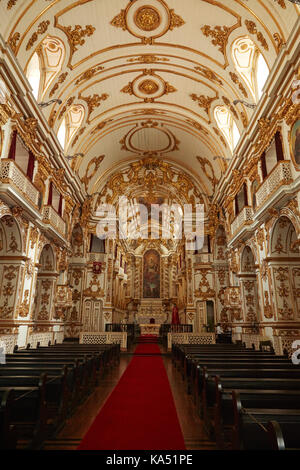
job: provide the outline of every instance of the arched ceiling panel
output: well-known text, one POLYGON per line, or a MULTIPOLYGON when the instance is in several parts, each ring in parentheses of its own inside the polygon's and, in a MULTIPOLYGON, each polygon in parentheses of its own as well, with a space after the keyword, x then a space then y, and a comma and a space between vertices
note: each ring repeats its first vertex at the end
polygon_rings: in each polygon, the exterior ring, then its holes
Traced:
POLYGON ((65 49, 65 57, 60 71, 44 94, 43 99, 61 99, 61 105, 56 103, 43 110, 50 124, 56 134, 64 116, 73 104, 82 104, 85 110, 85 117, 67 149, 68 154, 83 153, 71 163, 81 178, 88 193, 96 192, 104 177, 126 162, 151 156, 177 164, 197 178, 202 191, 211 195, 231 156, 231 152, 214 118, 214 107, 221 105, 230 110, 241 135, 247 125, 253 111, 241 103, 235 106, 231 103, 238 99, 253 103, 253 98, 246 84, 236 73, 230 47, 238 37, 249 36, 264 56, 270 70, 299 16, 299 7, 286 0, 229 0, 225 2, 213 0, 132 0, 76 0, 1 0, 0 7, 2 22, 1 33, 10 45, 24 70, 33 54, 48 35, 63 41, 65 49))

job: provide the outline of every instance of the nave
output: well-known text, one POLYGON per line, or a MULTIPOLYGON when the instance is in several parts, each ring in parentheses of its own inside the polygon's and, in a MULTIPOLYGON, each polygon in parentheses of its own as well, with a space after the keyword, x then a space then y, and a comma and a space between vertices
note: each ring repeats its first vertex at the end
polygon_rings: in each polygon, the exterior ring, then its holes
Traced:
MULTIPOLYGON (((161 345, 150 339, 151 349, 145 348, 142 342, 143 351, 139 345, 133 345, 128 353, 121 355, 119 365, 110 370, 93 393, 67 422, 64 427, 55 438, 46 441, 43 447, 44 450, 70 450, 81 449, 90 450, 115 448, 120 449, 124 448, 117 439, 110 441, 111 448, 98 440, 98 447, 90 444, 87 439, 81 440, 88 434, 92 437, 98 439, 98 436, 91 436, 92 428, 94 420, 99 418, 103 409, 108 402, 133 359, 133 354, 146 354, 146 361, 159 354, 157 347, 161 353, 161 358, 172 394, 171 405, 174 400, 175 410, 171 409, 175 422, 177 433, 184 438, 178 449, 195 450, 214 450, 216 445, 207 435, 203 423, 198 414, 194 403, 187 395, 184 382, 177 370, 173 367, 171 357, 161 345), (154 343, 154 352, 152 346, 154 343)), ((174 443, 170 442, 168 447, 159 446, 161 435, 163 440, 160 417, 156 415, 155 420, 150 417, 153 424, 154 433, 159 449, 175 449, 174 443)), ((157 403, 156 399, 160 397, 160 388, 155 390, 155 383, 148 378, 146 382, 151 402, 157 403)), ((120 419, 112 413, 108 420, 108 426, 102 429, 107 444, 107 436, 120 419)), ((131 447, 126 448, 137 449, 136 433, 141 431, 136 429, 132 434, 133 422, 129 419, 127 426, 130 436, 131 447)), ((150 447, 148 442, 144 440, 140 448, 144 450, 157 448, 150 447)), ((124 397, 122 403, 128 404, 128 400, 132 406, 131 398, 124 397)), ((142 406, 146 405, 147 398, 140 397, 142 406)), ((158 406, 157 413, 167 413, 158 406)), ((173 437, 171 422, 168 433, 173 437)), ((161 367, 156 372, 162 372, 161 367)), ((116 413, 121 410, 118 406, 116 413)), ((147 408, 144 413, 148 412, 147 408)))
POLYGON ((87 345, 71 342, 45 347, 22 350, 15 349, 14 354, 8 355, 6 364, 0 365, 0 388, 1 398, 0 421, 0 449, 87 450, 97 451, 106 450, 289 450, 300 449, 300 369, 285 356, 277 356, 270 347, 261 347, 260 351, 246 348, 244 344, 174 345, 171 354, 167 352, 157 336, 141 335, 127 353, 121 353, 118 345, 113 346, 87 345))

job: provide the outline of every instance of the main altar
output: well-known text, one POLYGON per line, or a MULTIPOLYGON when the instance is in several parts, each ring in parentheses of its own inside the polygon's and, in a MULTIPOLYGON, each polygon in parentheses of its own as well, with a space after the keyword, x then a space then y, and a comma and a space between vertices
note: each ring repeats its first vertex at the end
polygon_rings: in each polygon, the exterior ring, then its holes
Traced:
POLYGON ((147 324, 140 324, 141 335, 150 335, 159 336, 160 328, 161 325, 159 324, 153 324, 149 323, 147 324))

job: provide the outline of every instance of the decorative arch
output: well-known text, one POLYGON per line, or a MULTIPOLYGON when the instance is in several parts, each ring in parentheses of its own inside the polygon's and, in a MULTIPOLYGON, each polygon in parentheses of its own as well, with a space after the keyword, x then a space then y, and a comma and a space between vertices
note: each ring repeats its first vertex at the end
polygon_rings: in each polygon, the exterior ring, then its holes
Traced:
MULTIPOLYGON (((65 57, 65 47, 62 41, 57 37, 51 36, 47 36, 37 47, 31 57, 26 67, 25 73, 28 80, 32 87, 34 96, 38 100, 42 99, 48 91, 50 86, 62 69, 65 57)), ((59 86, 54 86, 50 91, 49 96, 52 97, 55 93, 58 87, 59 86)), ((64 73, 59 80, 63 81, 69 73, 64 73)))
POLYGON ((24 242, 20 226, 16 220, 11 214, 11 210, 5 204, 0 211, 0 292, 0 320, 11 320, 17 316, 18 310, 18 304, 19 292, 22 284, 22 280, 24 269, 24 261, 23 252, 24 242))
POLYGON ((257 103, 261 96, 263 87, 269 75, 269 68, 262 53, 258 47, 249 36, 244 36, 236 39, 232 45, 232 56, 235 67, 240 76, 246 84, 249 91, 251 92, 253 98, 257 103))
POLYGON ((258 296, 258 285, 256 273, 255 258, 253 251, 249 245, 246 245, 241 253, 240 272, 239 276, 240 280, 242 299, 244 319, 248 324, 249 322, 252 331, 254 332, 253 328, 255 327, 255 333, 258 327, 258 323, 260 316, 260 310, 258 296))
POLYGON ((71 239, 71 245, 73 249, 73 257, 82 257, 84 256, 85 248, 85 243, 84 234, 82 228, 78 222, 74 227, 72 232, 71 239))
POLYGON ((240 133, 231 113, 226 106, 222 105, 223 106, 216 106, 214 110, 214 116, 218 127, 223 134, 226 139, 228 143, 232 153, 238 142, 240 138, 240 133))
POLYGON ((78 104, 72 106, 67 112, 64 117, 59 127, 57 134, 58 139, 63 149, 66 151, 75 135, 81 126, 85 115, 85 110, 83 105, 78 104))
POLYGON ((295 227, 290 218, 285 215, 281 215, 275 222, 271 231, 269 246, 269 250, 270 270, 272 278, 273 290, 273 295, 275 307, 275 320, 288 322, 295 321, 299 318, 300 310, 300 257, 299 246, 297 242, 297 235, 295 227))
POLYGON ((42 248, 39 259, 37 277, 36 290, 36 294, 34 302, 34 313, 33 315, 34 321, 39 323, 51 320, 54 318, 54 306, 56 282, 57 278, 55 253, 52 247, 48 242, 42 248))
POLYGON ((240 272, 243 273, 255 273, 255 263, 256 265, 255 259, 255 255, 252 249, 249 245, 246 245, 242 251, 241 253, 240 262, 240 272))
POLYGON ((268 250, 269 256, 284 257, 290 256, 294 256, 299 253, 298 243, 296 243, 298 238, 296 228, 292 219, 288 215, 284 214, 274 221, 273 225, 270 229, 270 233, 268 250))
POLYGON ((8 256, 19 256, 23 254, 23 239, 20 227, 18 223, 14 217, 8 213, 0 218, 0 234, 1 240, 0 249, 0 256, 5 254, 8 256))

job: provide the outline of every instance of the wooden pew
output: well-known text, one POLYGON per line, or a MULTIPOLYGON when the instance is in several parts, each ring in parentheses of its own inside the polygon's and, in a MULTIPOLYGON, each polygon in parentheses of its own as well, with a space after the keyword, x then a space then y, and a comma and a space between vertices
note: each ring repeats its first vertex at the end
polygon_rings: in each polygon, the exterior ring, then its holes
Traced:
POLYGON ((14 427, 10 423, 10 415, 12 406, 14 399, 14 392, 11 388, 0 391, 0 450, 9 449, 11 450, 16 448, 17 440, 17 436, 14 427))
MULTIPOLYGON (((59 376, 51 376, 51 374, 46 374, 45 398, 47 407, 47 414, 48 426, 56 430, 59 425, 63 424, 67 416, 68 407, 70 398, 66 380, 67 374, 67 368, 64 368, 59 376)), ((41 379, 41 375, 27 375, 23 376, 13 375, 0 375, 0 387, 10 387, 14 388, 19 387, 37 387, 41 379)))
MULTIPOLYGON (((216 441, 219 449, 225 447, 226 437, 231 430, 233 425, 232 391, 235 390, 284 390, 300 392, 300 379, 282 379, 274 378, 240 377, 236 378, 230 377, 222 377, 217 376, 208 378, 206 385, 206 399, 207 403, 202 406, 210 407, 212 411, 212 426, 214 429, 216 441)), ((206 412, 207 417, 210 412, 206 412)))
POLYGON ((20 386, 16 386, 12 389, 11 387, 0 387, 0 393, 4 393, 13 390, 14 398, 10 405, 9 416, 9 424, 14 426, 18 441, 19 439, 25 440, 28 448, 36 449, 40 447, 42 442, 47 436, 47 410, 45 398, 46 378, 44 374, 40 379, 38 385, 35 387, 30 386, 26 387, 20 386))
POLYGON ((232 446, 233 450, 261 450, 272 449, 272 444, 270 441, 270 435, 267 428, 268 422, 275 420, 280 424, 284 423, 288 424, 296 422, 300 423, 300 402, 298 396, 288 395, 281 400, 282 395, 278 393, 275 395, 271 395, 266 399, 267 393, 262 401, 258 396, 241 395, 241 392, 233 391, 232 396, 234 415, 234 420, 232 446))
POLYGON ((293 421, 286 422, 282 420, 280 424, 278 421, 272 420, 267 423, 267 428, 269 433, 271 444, 272 450, 300 450, 300 421, 297 416, 293 421))
MULTIPOLYGON (((4 397, 8 390, 15 390, 10 393, 16 395, 14 407, 12 409, 12 420, 18 432, 18 439, 26 439, 27 445, 38 449, 44 439, 48 438, 62 426, 67 416, 73 413, 78 403, 85 398, 96 382, 94 379, 95 371, 109 367, 119 361, 120 351, 120 345, 75 345, 65 344, 41 348, 21 350, 15 349, 15 353, 6 357, 7 361, 5 365, 0 365, 0 387, 4 397), (31 409, 31 420, 29 414, 26 415, 25 409, 31 409), (41 374, 43 374, 43 386, 41 386, 41 374), (32 402, 29 407, 23 404, 32 402), (37 416, 37 408, 40 412, 37 416)), ((2 429, 9 435, 9 429, 6 424, 8 419, 3 419, 0 423, 3 423, 2 429)), ((6 438, 3 442, 4 449, 12 446, 6 438)), ((8 406, 3 406, 1 416, 5 417, 8 406)))

